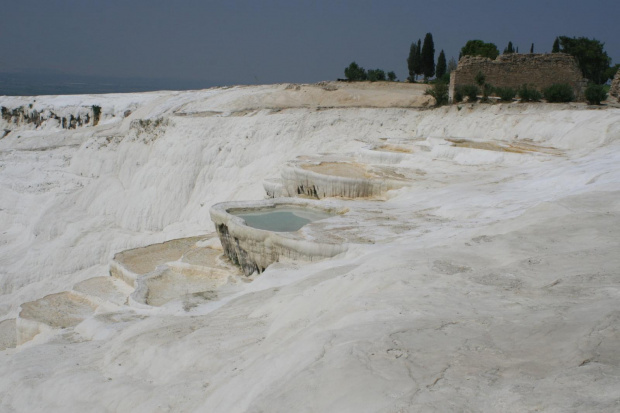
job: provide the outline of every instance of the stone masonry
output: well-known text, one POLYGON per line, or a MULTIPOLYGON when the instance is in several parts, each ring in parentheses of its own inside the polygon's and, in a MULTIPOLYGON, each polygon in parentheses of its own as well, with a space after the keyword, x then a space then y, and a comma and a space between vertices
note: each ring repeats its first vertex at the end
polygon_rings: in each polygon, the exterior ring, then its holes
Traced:
POLYGON ((611 86, 609 94, 614 97, 618 99, 618 102, 620 102, 620 70, 618 70, 611 84, 611 86))
POLYGON ((451 73, 450 84, 450 99, 454 94, 455 87, 470 84, 476 84, 475 77, 480 71, 484 74, 487 82, 495 87, 510 87, 516 89, 525 84, 541 91, 545 88, 556 83, 569 83, 573 88, 577 99, 583 99, 583 90, 586 84, 576 59, 572 56, 564 53, 542 54, 521 54, 513 53, 501 55, 495 60, 477 56, 465 56, 461 58, 456 69, 451 73))

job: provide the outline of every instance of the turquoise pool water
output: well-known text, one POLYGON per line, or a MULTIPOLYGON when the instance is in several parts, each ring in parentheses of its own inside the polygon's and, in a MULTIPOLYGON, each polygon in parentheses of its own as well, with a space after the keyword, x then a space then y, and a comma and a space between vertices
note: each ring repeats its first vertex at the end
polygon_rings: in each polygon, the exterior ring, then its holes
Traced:
POLYGON ((259 229, 277 232, 293 232, 298 230, 308 223, 333 216, 334 215, 325 212, 300 208, 288 207, 272 208, 260 209, 252 211, 245 210, 229 212, 237 216, 245 220, 247 226, 259 229))

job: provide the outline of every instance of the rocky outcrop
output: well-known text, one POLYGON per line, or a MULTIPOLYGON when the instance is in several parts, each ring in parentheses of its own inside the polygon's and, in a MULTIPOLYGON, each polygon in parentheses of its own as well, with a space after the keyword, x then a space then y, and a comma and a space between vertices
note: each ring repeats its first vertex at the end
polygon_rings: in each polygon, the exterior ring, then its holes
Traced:
POLYGON ((610 96, 615 97, 620 103, 620 70, 618 70, 611 84, 610 92, 610 96))
POLYGON ((100 114, 100 107, 98 114, 93 108, 77 108, 74 113, 64 114, 59 114, 49 109, 44 109, 38 110, 31 104, 27 106, 21 106, 10 108, 4 106, 0 107, 1 118, 5 123, 8 130, 25 125, 33 125, 35 129, 41 127, 45 122, 50 122, 63 129, 75 129, 85 126, 96 126, 99 120, 100 114))

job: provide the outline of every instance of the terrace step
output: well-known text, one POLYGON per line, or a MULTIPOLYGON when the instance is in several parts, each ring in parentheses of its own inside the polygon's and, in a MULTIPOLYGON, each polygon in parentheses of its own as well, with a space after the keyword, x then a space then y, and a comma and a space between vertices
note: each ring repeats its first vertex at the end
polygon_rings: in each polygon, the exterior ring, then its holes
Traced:
POLYGON ((8 319, 0 322, 0 351, 10 348, 15 348, 17 344, 17 340, 16 319, 8 319))
POLYGON ((209 234, 202 236, 178 239, 129 250, 116 254, 110 266, 111 275, 135 287, 135 291, 130 296, 130 304, 160 306, 176 299, 189 300, 198 300, 205 297, 212 299, 217 296, 217 290, 225 284, 238 282, 241 271, 227 260, 215 234, 209 234))
POLYGON ((87 318, 92 316, 95 312, 97 305, 84 296, 72 291, 65 291, 59 293, 48 295, 38 300, 22 304, 20 313, 16 321, 17 339, 17 345, 20 345, 31 340, 41 333, 75 327, 87 318))

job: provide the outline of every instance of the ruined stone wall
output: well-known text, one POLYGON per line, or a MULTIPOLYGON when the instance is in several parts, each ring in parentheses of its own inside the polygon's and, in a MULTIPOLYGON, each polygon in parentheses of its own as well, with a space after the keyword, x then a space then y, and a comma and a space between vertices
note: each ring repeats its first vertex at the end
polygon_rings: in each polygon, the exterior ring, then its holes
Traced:
POLYGON ((496 87, 510 87, 516 89, 525 84, 541 90, 555 83, 566 83, 572 86, 578 99, 583 98, 583 89, 586 84, 576 59, 572 56, 564 53, 544 54, 518 54, 514 53, 501 55, 495 60, 476 56, 466 56, 460 59, 457 69, 453 71, 450 87, 450 93, 452 97, 455 87, 470 84, 476 84, 475 77, 480 71, 486 76, 486 82, 496 87))
POLYGON ((617 98, 620 103, 620 70, 618 70, 611 84, 610 93, 609 91, 610 96, 617 98))

